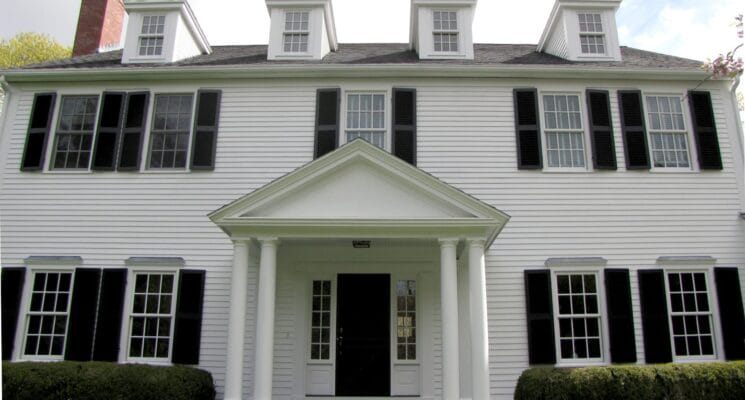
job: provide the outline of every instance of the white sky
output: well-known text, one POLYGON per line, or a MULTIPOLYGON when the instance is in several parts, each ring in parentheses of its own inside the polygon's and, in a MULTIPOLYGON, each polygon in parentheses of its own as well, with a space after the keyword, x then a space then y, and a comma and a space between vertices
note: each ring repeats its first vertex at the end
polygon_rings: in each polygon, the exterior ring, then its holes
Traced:
MULTIPOLYGON (((741 0, 623 0, 617 16, 621 44, 653 51, 701 60, 716 57, 719 53, 729 51, 742 41, 736 37, 735 28, 731 25, 735 15, 745 12, 745 3, 741 0)), ((338 37, 341 43, 362 42, 408 42, 409 0, 333 0, 338 37)), ((479 43, 537 43, 555 0, 479 0, 474 23, 474 40, 479 43)), ((188 0, 211 44, 267 44, 269 19, 264 0, 188 0)), ((0 0, 0 39, 7 39, 19 32, 28 31, 48 33, 63 44, 72 45, 81 0, 0 0)))

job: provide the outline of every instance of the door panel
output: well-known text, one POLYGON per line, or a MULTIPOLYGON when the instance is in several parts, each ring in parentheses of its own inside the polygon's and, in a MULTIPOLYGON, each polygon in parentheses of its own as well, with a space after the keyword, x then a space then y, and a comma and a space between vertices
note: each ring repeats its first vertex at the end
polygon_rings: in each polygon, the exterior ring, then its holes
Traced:
POLYGON ((336 388, 336 396, 390 396, 390 276, 386 274, 338 274, 337 305, 336 388))

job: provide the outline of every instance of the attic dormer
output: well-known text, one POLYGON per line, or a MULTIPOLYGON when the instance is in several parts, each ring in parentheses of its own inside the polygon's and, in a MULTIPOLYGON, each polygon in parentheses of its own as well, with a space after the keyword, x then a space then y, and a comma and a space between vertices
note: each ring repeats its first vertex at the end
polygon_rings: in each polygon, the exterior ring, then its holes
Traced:
POLYGON ((548 21, 538 45, 538 51, 554 55, 571 61, 621 61, 621 56, 615 14, 622 0, 556 0, 548 21))
POLYGON ((122 63, 169 63, 174 62, 198 55, 211 53, 211 48, 187 0, 125 0, 124 4, 128 17, 128 22, 122 59, 122 63))
POLYGON ((477 0, 411 0, 410 46, 418 53, 420 59, 474 59, 473 46, 472 23, 477 0))
POLYGON ((272 60, 320 60, 331 51, 336 51, 338 47, 332 4, 331 0, 265 0, 271 18, 270 33, 267 59, 272 60))

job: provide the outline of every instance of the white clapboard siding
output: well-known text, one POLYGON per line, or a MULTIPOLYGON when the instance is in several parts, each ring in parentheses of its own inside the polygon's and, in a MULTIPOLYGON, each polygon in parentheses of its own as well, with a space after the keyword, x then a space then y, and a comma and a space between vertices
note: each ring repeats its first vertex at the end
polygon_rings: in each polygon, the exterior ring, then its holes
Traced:
MULTIPOLYGON (((711 89, 725 170, 679 173, 626 171, 616 92, 622 89, 640 89, 649 93, 683 94, 699 82, 560 81, 552 80, 465 79, 447 82, 432 79, 382 80, 255 80, 142 84, 138 83, 66 84, 59 94, 98 93, 105 90, 150 90, 154 92, 192 92, 201 87, 223 90, 215 171, 191 172, 19 172, 33 92, 51 90, 50 86, 19 87, 10 99, 14 117, 8 118, 2 132, 2 175, 0 184, 1 262, 4 267, 20 266, 29 255, 79 255, 86 266, 123 267, 125 259, 135 256, 183 256, 188 268, 207 269, 200 366, 213 373, 221 397, 223 391, 232 257, 232 242, 208 219, 207 214, 312 160, 316 89, 326 87, 390 89, 395 86, 417 88, 417 156, 419 168, 511 215, 511 220, 487 253, 487 279, 491 391, 494 399, 510 399, 519 373, 528 366, 523 271, 527 268, 542 268, 547 257, 604 257, 611 267, 630 268, 638 359, 644 361, 636 269, 654 266, 658 256, 707 255, 717 259, 718 265, 741 266, 741 283, 745 288, 745 232, 738 216, 744 194, 739 192, 736 171, 742 161, 733 148, 735 130, 727 110, 728 95, 718 83, 704 83, 703 89, 711 89), (536 87, 541 91, 583 93, 586 88, 610 90, 618 171, 571 173, 517 170, 512 89, 518 87, 536 87)), ((292 363, 297 355, 293 301, 299 283, 284 271, 278 275, 274 381, 276 399, 291 397, 296 373, 292 363)), ((252 394, 255 324, 255 290, 249 290, 244 359, 244 393, 252 394)), ((439 280, 437 276, 433 312, 433 388, 436 399, 441 395, 439 280)), ((249 271, 249 288, 255 288, 258 271, 254 265, 249 271)), ((588 112, 582 103, 584 124, 588 112)))

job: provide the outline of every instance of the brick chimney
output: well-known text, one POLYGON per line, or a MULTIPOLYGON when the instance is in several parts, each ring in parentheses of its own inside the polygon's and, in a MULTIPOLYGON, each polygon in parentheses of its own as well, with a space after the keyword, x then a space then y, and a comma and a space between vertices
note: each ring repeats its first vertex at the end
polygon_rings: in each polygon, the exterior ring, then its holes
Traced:
POLYGON ((113 48, 119 47, 122 37, 122 29, 125 12, 124 6, 122 0, 82 0, 72 55, 74 57, 82 55, 95 53, 102 49, 113 48))

